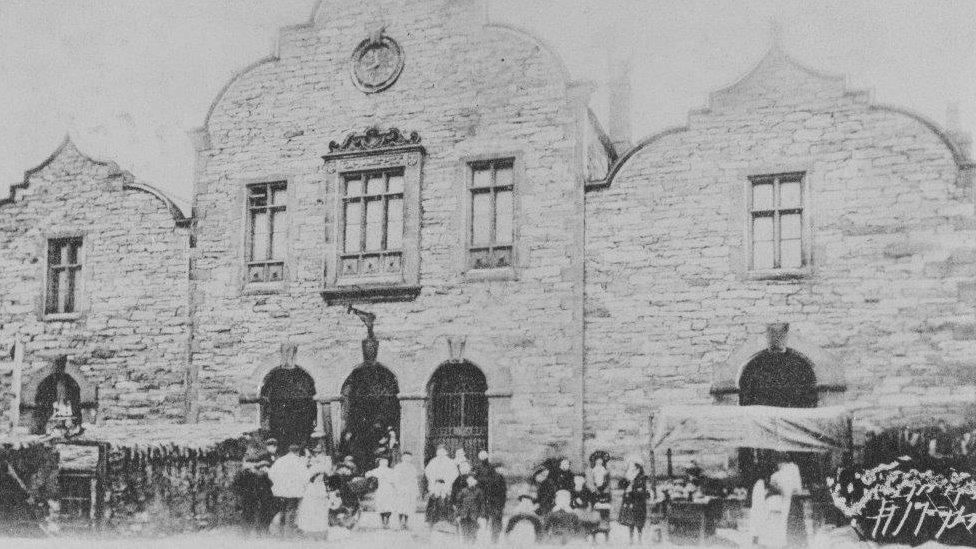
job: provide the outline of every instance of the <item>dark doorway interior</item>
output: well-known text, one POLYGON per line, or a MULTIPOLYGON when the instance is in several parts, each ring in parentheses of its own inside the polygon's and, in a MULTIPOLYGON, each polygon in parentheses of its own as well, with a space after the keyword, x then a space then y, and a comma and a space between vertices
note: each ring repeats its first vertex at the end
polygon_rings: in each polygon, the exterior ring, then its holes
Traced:
POLYGON ((398 396, 399 390, 396 377, 391 371, 379 364, 374 363, 361 365, 352 371, 342 387, 344 406, 344 428, 338 449, 345 455, 351 455, 361 471, 373 468, 375 464, 375 457, 379 452, 379 447, 389 428, 393 429, 399 439, 400 432, 400 406, 398 396))
POLYGON ((79 385, 69 374, 62 372, 56 372, 43 379, 38 387, 35 398, 33 414, 32 429, 33 434, 41 434, 45 433, 48 421, 52 416, 55 402, 67 402, 71 405, 72 415, 76 424, 80 425, 82 420, 80 389, 79 385))
POLYGON ((310 374, 300 367, 276 367, 268 373, 264 380, 261 391, 261 405, 262 425, 268 430, 268 436, 275 438, 279 441, 279 452, 285 453, 290 444, 306 444, 316 424, 315 384, 310 374))
MULTIPOLYGON (((767 349, 755 356, 744 369, 739 382, 739 405, 759 405, 794 408, 807 408, 816 407, 818 402, 816 379, 812 365, 806 358, 789 348, 783 351, 767 349)), ((799 467, 805 485, 816 479, 826 457, 820 454, 801 452, 780 452, 768 449, 739 448, 739 467, 744 481, 750 486, 759 478, 768 478, 776 469, 777 463, 784 459, 795 462, 799 467)))
POLYGON ((437 446, 443 444, 451 454, 458 448, 463 448, 467 456, 473 460, 479 451, 488 448, 488 411, 487 384, 485 376, 477 366, 467 361, 456 363, 446 363, 440 366, 432 377, 429 385, 428 432, 425 461, 433 457, 437 446))

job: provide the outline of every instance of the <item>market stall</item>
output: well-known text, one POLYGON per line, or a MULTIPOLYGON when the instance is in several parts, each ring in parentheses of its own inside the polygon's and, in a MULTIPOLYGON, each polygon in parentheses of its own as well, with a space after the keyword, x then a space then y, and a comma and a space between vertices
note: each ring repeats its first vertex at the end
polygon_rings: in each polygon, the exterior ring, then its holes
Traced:
POLYGON ((36 522, 45 518, 62 528, 137 532, 145 534, 195 530, 236 521, 236 500, 229 488, 246 448, 254 443, 252 424, 213 423, 209 424, 87 425, 79 436, 69 438, 11 433, 0 438, 0 457, 10 454, 6 459, 18 474, 29 486, 39 475, 15 458, 31 448, 40 448, 54 456, 54 466, 47 468, 47 490, 40 495, 29 494, 40 509, 30 508, 36 522))
POLYGON ((659 409, 651 419, 651 455, 658 499, 671 503, 666 513, 672 537, 698 543, 713 534, 717 525, 724 521, 732 526, 743 514, 740 509, 746 505, 748 490, 756 478, 768 477, 767 464, 783 458, 798 463, 804 470, 804 497, 809 500, 834 463, 838 465, 844 453, 850 451, 852 445, 850 415, 844 407, 788 408, 761 406, 670 406, 659 409), (752 470, 742 470, 743 455, 753 457, 752 470), (766 461, 755 460, 755 455, 766 461))

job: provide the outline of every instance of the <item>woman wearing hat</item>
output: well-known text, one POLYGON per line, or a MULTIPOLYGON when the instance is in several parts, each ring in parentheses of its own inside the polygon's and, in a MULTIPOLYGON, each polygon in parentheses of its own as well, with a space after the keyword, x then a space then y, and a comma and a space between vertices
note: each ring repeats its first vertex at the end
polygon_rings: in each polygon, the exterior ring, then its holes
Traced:
POLYGON ((636 459, 631 459, 625 475, 625 479, 621 479, 619 487, 624 490, 620 512, 618 518, 619 523, 628 527, 630 544, 633 544, 635 529, 638 535, 638 542, 642 541, 642 535, 647 516, 647 501, 649 497, 649 492, 647 486, 647 478, 642 464, 636 459))

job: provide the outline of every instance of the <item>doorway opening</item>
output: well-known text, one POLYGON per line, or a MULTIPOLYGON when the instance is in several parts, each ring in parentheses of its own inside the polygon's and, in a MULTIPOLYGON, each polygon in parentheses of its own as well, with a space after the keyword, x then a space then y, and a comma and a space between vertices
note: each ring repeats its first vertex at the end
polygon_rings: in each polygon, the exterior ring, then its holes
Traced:
POLYGON ((361 472, 375 467, 375 460, 378 455, 385 453, 383 445, 389 430, 392 429, 397 439, 400 439, 400 405, 398 397, 399 389, 396 377, 390 370, 377 363, 360 365, 351 372, 342 387, 343 407, 343 431, 340 439, 339 450, 341 454, 351 456, 361 472))
POLYGON ((425 454, 425 461, 432 458, 438 445, 444 445, 451 454, 458 448, 463 448, 467 456, 473 459, 479 451, 488 449, 488 412, 487 383, 483 372, 470 361, 443 363, 432 376, 428 386, 429 401, 428 414, 428 433, 425 454))
POLYGON ((305 445, 314 429, 316 422, 316 405, 314 399, 316 393, 314 380, 308 372, 297 366, 280 366, 271 370, 264 379, 261 391, 261 418, 262 428, 266 430, 269 436, 278 440, 279 453, 285 453, 291 444, 305 445))
MULTIPOLYGON (((801 354, 791 349, 780 350, 767 349, 754 356, 743 370, 739 384, 739 406, 759 405, 794 408, 812 408, 819 404, 813 365, 801 354)), ((798 465, 805 486, 815 479, 827 459, 825 455, 807 452, 781 452, 769 449, 751 448, 740 448, 738 452, 740 472, 747 486, 751 486, 759 478, 768 478, 776 469, 777 463, 785 459, 798 465)))

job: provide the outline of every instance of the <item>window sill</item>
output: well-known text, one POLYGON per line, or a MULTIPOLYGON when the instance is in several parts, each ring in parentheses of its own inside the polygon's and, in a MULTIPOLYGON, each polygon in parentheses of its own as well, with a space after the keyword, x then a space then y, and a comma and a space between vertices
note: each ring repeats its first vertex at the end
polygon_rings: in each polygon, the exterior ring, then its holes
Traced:
POLYGON ((42 319, 45 322, 72 322, 80 320, 83 315, 79 312, 73 312, 71 313, 59 313, 45 314, 42 319))
POLYGON ((332 305, 350 303, 369 303, 414 301, 421 292, 422 286, 390 285, 344 285, 323 290, 321 294, 327 305, 332 305))
POLYGON ((807 267, 796 269, 780 269, 758 270, 747 271, 745 275, 746 279, 753 280, 796 280, 809 277, 813 274, 813 270, 807 267))
POLYGON ((246 282, 240 294, 245 296, 252 295, 264 295, 275 294, 283 292, 285 288, 284 281, 277 281, 273 282, 246 282))
POLYGON ((470 282, 493 281, 513 281, 517 280, 517 276, 513 267, 501 267, 499 268, 475 269, 466 270, 462 275, 465 281, 470 282))

